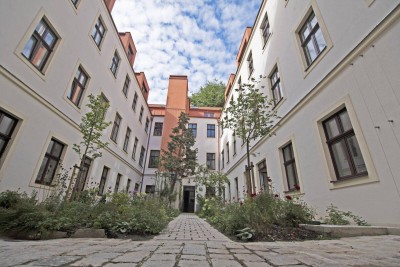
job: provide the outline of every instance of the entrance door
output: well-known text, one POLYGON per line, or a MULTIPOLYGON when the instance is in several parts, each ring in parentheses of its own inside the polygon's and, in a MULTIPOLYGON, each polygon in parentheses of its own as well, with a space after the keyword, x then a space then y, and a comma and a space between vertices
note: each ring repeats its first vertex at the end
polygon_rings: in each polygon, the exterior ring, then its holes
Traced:
POLYGON ((184 186, 183 191, 183 212, 187 212, 192 213, 194 212, 195 204, 195 186, 184 186))

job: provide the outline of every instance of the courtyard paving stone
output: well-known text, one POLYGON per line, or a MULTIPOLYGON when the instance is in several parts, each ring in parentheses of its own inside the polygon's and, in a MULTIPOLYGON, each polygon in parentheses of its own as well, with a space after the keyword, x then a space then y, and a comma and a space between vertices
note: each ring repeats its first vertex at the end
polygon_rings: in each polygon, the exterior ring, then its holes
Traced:
POLYGON ((118 267, 132 266, 141 267, 183 267, 187 266, 234 267, 238 266, 245 267, 292 266, 322 266, 326 267, 349 266, 400 266, 400 236, 375 236, 355 237, 330 240, 295 242, 270 242, 240 243, 234 242, 218 232, 203 220, 192 214, 183 214, 173 220, 165 230, 158 236, 151 240, 145 241, 136 241, 125 239, 76 239, 70 238, 64 239, 37 241, 20 241, 0 239, 0 267, 14 266, 95 266, 118 267))

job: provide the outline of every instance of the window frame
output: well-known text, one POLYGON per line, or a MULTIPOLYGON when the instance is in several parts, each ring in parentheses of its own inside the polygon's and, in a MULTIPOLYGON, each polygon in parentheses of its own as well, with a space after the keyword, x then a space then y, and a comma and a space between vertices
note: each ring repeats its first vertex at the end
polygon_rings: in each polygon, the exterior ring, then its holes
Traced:
POLYGON ((229 141, 226 143, 226 147, 227 161, 227 165, 230 161, 230 157, 229 153, 230 155, 229 141))
POLYGON ((215 153, 206 153, 206 166, 207 166, 209 170, 216 170, 216 164, 215 159, 216 161, 215 153), (210 166, 211 164, 213 167, 212 169, 210 166))
POLYGON ((98 196, 102 196, 104 193, 104 191, 107 181, 110 170, 111 169, 106 166, 103 166, 103 168, 99 184, 99 189, 97 194, 98 196), (105 170, 106 172, 104 175, 105 170))
POLYGON ((224 163, 225 160, 224 151, 223 149, 221 152, 221 169, 224 169, 225 165, 225 161, 224 163))
POLYGON ((47 145, 44 156, 40 162, 39 169, 35 179, 34 183, 37 184, 48 186, 52 186, 53 181, 57 171, 59 168, 58 164, 59 165, 62 160, 65 150, 67 146, 64 143, 53 137, 51 137, 50 141, 47 145), (57 166, 53 169, 53 173, 51 175, 51 181, 47 183, 43 181, 48 171, 51 160, 56 161, 57 166), (57 144, 61 146, 61 150, 59 154, 59 156, 52 155, 53 152, 54 154, 55 144, 57 144), (41 174, 41 167, 43 163, 47 157, 47 161, 43 170, 41 174), (53 144, 50 150, 50 153, 47 152, 53 141, 53 144), (41 176, 40 178, 38 177, 41 176))
POLYGON ((135 92, 132 104, 132 106, 131 106, 134 112, 136 112, 136 109, 138 100, 138 96, 137 92, 135 92))
POLYGON ((107 30, 104 21, 101 16, 102 15, 98 15, 97 19, 94 24, 91 31, 90 36, 96 46, 99 50, 100 52, 107 30), (102 27, 103 27, 104 31, 105 32, 101 33, 98 28, 100 27, 98 25, 99 21, 102 27), (100 40, 98 44, 95 39, 97 34, 98 33, 100 33, 100 40), (96 33, 95 31, 96 29, 96 33), (94 35, 95 33, 96 35, 94 35))
MULTIPOLYGON (((16 128, 19 123, 20 120, 16 117, 5 111, 1 109, 0 110, 0 126, 4 117, 8 117, 10 119, 14 122, 10 129, 9 128, 9 132, 7 135, 3 133, 0 132, 0 140, 4 140, 3 147, 0 148, 0 163, 3 162, 3 157, 6 153, 7 148, 8 150, 9 145, 12 141, 13 137, 15 133, 16 128)), ((1 168, 1 163, 0 165, 0 170, 1 168)))
POLYGON ((149 160, 148 167, 149 168, 158 168, 159 164, 160 154, 160 150, 150 150, 149 160), (155 152, 155 156, 154 154, 155 152))
POLYGON ((215 138, 215 124, 207 124, 207 138, 215 138), (211 127, 213 128, 210 128, 211 127))
POLYGON ((268 77, 270 82, 272 99, 274 103, 274 107, 278 106, 282 101, 284 98, 283 94, 283 90, 281 80, 281 74, 280 76, 278 65, 276 64, 273 68, 269 76, 268 77), (280 89, 277 91, 280 97, 278 101, 276 101, 275 95, 274 93, 277 88, 280 89), (276 80, 274 81, 275 78, 273 77, 276 77, 276 80))
POLYGON ((148 117, 146 119, 145 128, 144 129, 146 133, 148 133, 150 121, 148 117))
POLYGON ((295 191, 297 191, 295 185, 299 185, 299 177, 298 173, 296 160, 292 141, 289 142, 281 147, 281 151, 282 155, 284 172, 286 180, 286 187, 288 192, 295 191), (292 166, 294 172, 295 180, 293 185, 290 184, 288 173, 288 166, 292 166), (285 154, 285 149, 289 147, 289 150, 291 157, 290 159, 286 159, 285 154))
POLYGON ((368 176, 368 169, 365 165, 366 171, 362 172, 357 172, 355 164, 353 158, 351 154, 349 145, 348 140, 352 137, 356 137, 358 147, 360 151, 364 164, 367 165, 362 152, 356 135, 354 131, 354 127, 349 114, 345 106, 344 107, 329 117, 322 121, 322 126, 324 131, 326 142, 330 156, 331 160, 335 173, 337 181, 352 179, 365 176, 368 176), (340 176, 339 171, 337 165, 336 159, 333 152, 332 147, 335 144, 340 143, 344 140, 345 147, 344 152, 346 153, 345 156, 350 168, 351 174, 346 176, 340 176), (329 136, 326 123, 334 119, 337 127, 339 131, 339 134, 331 138, 329 136), (348 117, 352 128, 346 131, 344 129, 342 121, 340 115, 346 111, 348 117))
POLYGON ((188 123, 188 130, 189 128, 192 132, 193 137, 196 138, 197 136, 197 123, 188 123), (193 127, 194 126, 196 127, 193 127))
POLYGON ((254 63, 252 54, 252 50, 251 49, 247 58, 248 69, 249 75, 247 76, 251 77, 252 73, 253 75, 254 69, 254 63))
POLYGON ((124 141, 123 147, 123 151, 127 152, 129 144, 130 137, 131 131, 131 130, 128 126, 127 128, 124 141))
POLYGON ((113 126, 111 134, 110 139, 116 143, 117 143, 118 136, 120 125, 121 127, 122 118, 117 111, 113 124, 113 126), (117 121, 118 118, 118 123, 117 121))
POLYGON ((117 76, 118 71, 121 60, 121 58, 118 53, 116 49, 115 51, 111 61, 112 62, 110 68, 111 73, 112 73, 115 79, 117 76))
POLYGON ((116 179, 114 189, 114 193, 118 193, 119 191, 120 184, 121 182, 122 174, 118 173, 116 179))
POLYGON ((142 105, 141 108, 139 116, 139 122, 142 123, 142 120, 144 111, 144 107, 142 105))
POLYGON ((154 123, 153 136, 162 136, 163 128, 163 122, 156 122, 154 123), (159 126, 160 126, 161 124, 161 127, 156 127, 159 126))
POLYGON ((136 150, 137 152, 138 141, 139 141, 137 137, 135 137, 134 145, 133 148, 132 152, 132 156, 131 156, 133 160, 137 160, 135 158, 136 150))
POLYGON ((139 166, 143 168, 144 164, 144 160, 145 154, 146 149, 142 146, 141 149, 139 161, 139 166))
POLYGON ((131 81, 129 75, 127 74, 125 79, 122 91, 125 97, 128 98, 128 95, 130 83, 131 81))
POLYGON ((262 40, 263 42, 263 46, 262 44, 263 50, 266 46, 266 45, 268 42, 272 33, 271 30, 271 26, 269 20, 269 18, 267 13, 266 11, 262 22, 260 27, 262 40), (267 32, 267 34, 264 33, 267 32))
POLYGON ((88 85, 90 78, 90 77, 87 72, 82 66, 83 65, 79 64, 72 81, 71 85, 68 89, 66 97, 76 108, 80 109, 85 93, 87 90, 88 85), (77 102, 73 101, 70 96, 75 94, 76 89, 78 88, 82 89, 78 97, 77 102), (80 81, 81 76, 85 76, 85 82, 83 85, 80 81), (79 72, 78 79, 77 77, 78 71, 79 72))

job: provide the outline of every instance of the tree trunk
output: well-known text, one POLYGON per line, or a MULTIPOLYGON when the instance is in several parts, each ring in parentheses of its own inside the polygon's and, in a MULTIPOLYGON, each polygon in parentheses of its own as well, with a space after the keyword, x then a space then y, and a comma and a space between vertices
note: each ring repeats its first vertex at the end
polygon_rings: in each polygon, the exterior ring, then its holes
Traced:
POLYGON ((248 184, 247 188, 247 192, 250 196, 252 193, 252 188, 253 188, 252 184, 251 169, 250 155, 249 150, 249 141, 247 138, 246 143, 246 149, 247 161, 246 174, 247 184, 248 184))

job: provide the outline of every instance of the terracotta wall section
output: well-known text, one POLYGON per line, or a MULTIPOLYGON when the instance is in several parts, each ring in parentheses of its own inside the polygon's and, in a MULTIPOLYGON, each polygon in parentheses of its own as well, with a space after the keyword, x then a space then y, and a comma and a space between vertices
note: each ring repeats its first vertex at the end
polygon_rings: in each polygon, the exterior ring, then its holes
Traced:
POLYGON ((236 63, 237 67, 239 66, 243 58, 244 53, 246 49, 250 36, 252 31, 252 27, 247 27, 246 29, 240 45, 236 59, 236 63))
POLYGON ((207 117, 210 118, 214 118, 218 119, 220 117, 221 113, 221 108, 205 107, 200 107, 202 108, 190 109, 189 112, 189 117, 203 118, 207 117), (213 117, 207 116, 207 113, 213 113, 214 116, 213 117))
POLYGON ((126 53, 131 66, 133 66, 135 59, 137 51, 137 50, 133 41, 133 40, 132 36, 130 32, 126 32, 122 33, 119 33, 119 36, 122 44, 126 53))
POLYGON ((111 12, 116 1, 117 0, 104 0, 105 4, 106 4, 107 8, 109 10, 110 14, 111 12))
POLYGON ((147 102, 150 89, 148 84, 147 79, 143 71, 139 73, 135 73, 136 77, 137 78, 140 89, 143 95, 147 102))
POLYGON ((230 91, 231 91, 235 77, 235 74, 230 74, 230 76, 225 90, 224 97, 225 95, 225 100, 226 100, 228 96, 230 91))

